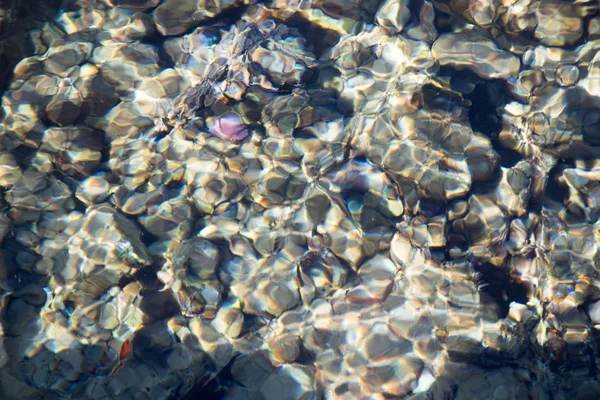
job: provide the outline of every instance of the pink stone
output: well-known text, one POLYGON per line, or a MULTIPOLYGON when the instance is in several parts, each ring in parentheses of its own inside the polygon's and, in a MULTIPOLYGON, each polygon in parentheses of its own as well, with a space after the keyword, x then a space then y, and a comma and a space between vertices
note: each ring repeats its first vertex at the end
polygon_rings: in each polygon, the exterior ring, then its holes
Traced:
POLYGON ((224 140, 232 141, 234 142, 242 140, 248 135, 248 132, 238 116, 234 115, 229 115, 214 119, 209 119, 208 121, 210 133, 224 140))

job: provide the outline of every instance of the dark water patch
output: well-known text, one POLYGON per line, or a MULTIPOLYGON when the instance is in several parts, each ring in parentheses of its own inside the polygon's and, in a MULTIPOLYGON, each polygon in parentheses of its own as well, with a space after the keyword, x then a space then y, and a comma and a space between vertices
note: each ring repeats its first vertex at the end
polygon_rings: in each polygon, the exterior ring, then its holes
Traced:
POLYGON ((447 255, 445 249, 439 248, 429 248, 431 257, 435 262, 442 263, 450 260, 447 259, 447 255))
POLYGON ((499 319, 505 318, 508 314, 511 301, 526 305, 528 301, 528 288, 516 282, 510 275, 507 267, 503 266, 498 267, 487 263, 475 265, 475 270, 481 275, 480 284, 481 292, 486 294, 495 301, 499 308, 499 319))
POLYGON ((422 0, 407 0, 406 5, 410 13, 410 18, 407 24, 405 24, 405 30, 407 26, 408 27, 419 26, 417 25, 421 24, 420 15, 422 8, 424 5, 422 0))
POLYGON ((102 117, 121 101, 115 91, 114 86, 107 82, 100 73, 92 78, 91 83, 91 89, 93 96, 84 99, 81 109, 81 113, 86 115, 102 117))
POLYGON ((233 25, 234 24, 241 20, 242 16, 246 13, 251 5, 242 4, 236 7, 231 7, 222 11, 217 15, 213 18, 202 21, 198 26, 204 27, 205 25, 210 27, 221 24, 227 26, 233 25))
POLYGON ((156 320, 161 320, 173 317, 181 314, 179 305, 169 290, 163 290, 161 291, 153 291, 141 297, 140 306, 140 310, 150 317, 156 320))
POLYGON ((481 80, 481 79, 471 71, 467 69, 459 69, 448 66, 441 66, 437 75, 444 78, 450 79, 450 85, 451 89, 461 93, 466 96, 472 94, 474 89, 481 80))
POLYGON ((237 7, 233 7, 223 10, 218 14, 210 18, 197 22, 181 33, 177 35, 172 35, 164 36, 160 35, 156 38, 157 42, 147 42, 154 45, 161 44, 170 38, 187 35, 193 32, 200 27, 204 27, 211 28, 217 26, 227 28, 241 21, 241 17, 246 13, 250 5, 241 5, 237 7))
POLYGON ((450 33, 454 32, 453 26, 452 22, 455 17, 437 8, 436 8, 435 12, 434 25, 436 28, 438 35, 446 33, 450 33))
POLYGON ((11 152, 15 159, 17 163, 22 169, 26 169, 30 164, 31 159, 36 155, 37 149, 24 145, 20 145, 11 151, 11 152))
POLYGON ((75 206, 73 210, 74 211, 78 211, 82 213, 84 215, 87 209, 87 205, 85 204, 75 196, 72 196, 75 206))
POLYGON ((136 221, 132 219, 128 219, 133 223, 140 229, 141 233, 141 241, 148 247, 154 243, 160 240, 160 237, 154 234, 149 231, 142 225, 136 221))
POLYGON ((433 217, 438 215, 445 214, 447 208, 446 203, 438 200, 432 199, 422 199, 420 202, 420 206, 422 215, 426 217, 433 217))
POLYGON ((22 59, 33 55, 36 49, 31 39, 26 31, 33 28, 38 28, 46 22, 51 20, 58 12, 61 0, 46 0, 42 1, 32 0, 22 0, 20 1, 0 1, 0 5, 3 13, 3 20, 0 24, 0 93, 4 92, 12 78, 14 68, 22 59))
MULTIPOLYGON (((12 79, 13 74, 13 70, 18 61, 15 57, 10 55, 16 50, 10 48, 9 45, 4 44, 0 44, 0 93, 3 93, 12 79)), ((0 110, 0 117, 3 117, 4 110, 0 110)))
MULTIPOLYGON (((463 252, 467 252, 470 246, 468 239, 460 233, 455 231, 456 230, 451 229, 452 225, 450 223, 450 231, 447 237, 447 242, 446 249, 449 250, 454 248, 460 250, 463 252)), ((449 261, 453 257, 448 257, 449 261)))
POLYGON ((168 54, 164 46, 164 42, 171 38, 167 36, 163 36, 158 32, 154 28, 150 35, 139 42, 145 44, 150 45, 157 49, 158 58, 157 59, 157 64, 161 70, 163 70, 175 67, 175 63, 173 59, 168 54))
POLYGON ((62 0, 62 1, 60 5, 60 12, 65 12, 78 11, 84 8, 85 4, 79 0, 62 0))
POLYGON ((462 106, 464 100, 459 96, 452 92, 430 84, 423 85, 422 94, 424 105, 427 109, 434 111, 441 111, 447 113, 451 113, 456 109, 462 106))
POLYGON ((169 342, 165 339, 171 336, 165 321, 157 321, 149 324, 146 324, 135 332, 131 342, 134 357, 142 361, 150 367, 168 368, 167 358, 169 347, 161 345, 169 342))
POLYGON ((484 134, 492 139, 496 139, 501 130, 502 126, 501 109, 509 102, 514 100, 507 91, 507 84, 504 80, 496 79, 484 80, 469 70, 465 69, 458 69, 446 66, 440 68, 439 75, 450 79, 450 85, 452 89, 462 93, 465 99, 469 100, 471 104, 468 108, 469 121, 473 130, 484 134))
POLYGON ((175 68, 177 64, 176 60, 172 57, 168 50, 165 46, 161 45, 162 46, 159 46, 157 50, 158 60, 158 64, 161 68, 165 69, 170 68, 175 68))
POLYGON ((565 107, 561 116, 566 117, 568 124, 575 126, 581 126, 582 133, 584 138, 591 146, 584 146, 578 151, 572 151, 569 158, 593 158, 597 157, 599 153, 598 146, 600 146, 600 99, 596 96, 590 96, 586 90, 578 86, 567 89, 564 103, 565 107))
MULTIPOLYGON (((226 398, 227 392, 223 386, 229 386, 225 383, 222 387, 217 381, 219 378, 219 381, 224 380, 224 372, 219 374, 217 379, 211 379, 208 383, 200 382, 193 386, 191 390, 181 399, 184 400, 221 400, 226 398)), ((171 400, 179 399, 179 397, 176 397, 171 400)))
POLYGON ((45 280, 45 276, 20 268, 16 268, 11 272, 6 275, 2 282, 2 286, 5 290, 13 292, 21 289, 29 285, 34 284, 39 284, 45 280))
POLYGON ((39 261, 40 256, 34 253, 17 241, 15 237, 11 235, 3 240, 2 249, 0 255, 3 259, 0 265, 0 280, 4 289, 8 291, 15 291, 30 284, 37 284, 43 281, 45 277, 32 271, 33 266, 39 261))
POLYGON ((502 40, 496 41, 496 45, 501 49, 505 51, 510 52, 513 48, 514 43, 525 44, 539 45, 540 41, 535 35, 535 30, 522 30, 517 33, 506 32, 505 27, 500 24, 496 20, 495 24, 498 25, 498 29, 505 31, 508 40, 502 40))
POLYGON ((297 139, 316 139, 316 137, 312 132, 311 130, 306 129, 302 128, 298 128, 293 131, 293 137, 297 139))
POLYGON ((338 32, 321 27, 315 24, 298 14, 295 14, 285 22, 290 27, 296 28, 304 37, 309 48, 315 54, 316 58, 320 58, 323 54, 326 51, 335 45, 339 41, 340 35, 338 32))
POLYGON ((549 172, 544 193, 544 198, 540 200, 547 200, 563 204, 569 194, 567 185, 560 182, 559 178, 561 177, 565 169, 571 168, 575 168, 575 166, 572 162, 566 161, 560 161, 549 172))
POLYGON ((580 207, 576 204, 571 203, 565 207, 564 212, 564 221, 568 224, 582 224, 588 222, 588 214, 586 209, 580 207))
POLYGON ((511 168, 517 164, 517 163, 523 159, 522 155, 516 151, 510 149, 504 148, 497 146, 494 150, 499 154, 500 158, 500 166, 507 168, 511 168))
POLYGON ((235 384, 235 380, 231 372, 231 370, 238 356, 235 356, 223 369, 215 378, 205 383, 206 378, 201 378, 181 400, 213 400, 224 399, 226 396, 228 388, 235 384))
POLYGON ((499 110, 508 102, 506 86, 506 82, 499 80, 484 81, 476 85, 473 91, 468 97, 472 102, 468 112, 471 126, 474 131, 480 132, 493 139, 497 137, 502 128, 502 118, 499 110))

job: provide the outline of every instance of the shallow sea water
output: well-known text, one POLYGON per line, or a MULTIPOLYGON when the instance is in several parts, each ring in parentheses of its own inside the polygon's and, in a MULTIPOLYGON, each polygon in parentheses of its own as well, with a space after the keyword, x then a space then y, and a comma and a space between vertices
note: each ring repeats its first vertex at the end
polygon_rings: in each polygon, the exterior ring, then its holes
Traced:
POLYGON ((6 399, 591 399, 600 397, 600 124, 600 5, 595 1, 489 0, 54 0, 42 2, 0 2, 0 399, 6 399))

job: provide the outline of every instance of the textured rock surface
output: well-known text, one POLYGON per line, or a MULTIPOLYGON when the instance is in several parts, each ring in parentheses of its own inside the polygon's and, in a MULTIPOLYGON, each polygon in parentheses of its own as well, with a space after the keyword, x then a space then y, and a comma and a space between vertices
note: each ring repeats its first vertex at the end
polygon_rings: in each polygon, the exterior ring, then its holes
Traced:
POLYGON ((59 13, 51 2, 24 18, 28 3, 0 2, 0 86, 4 85, 0 117, 0 398, 104 398, 350 399, 595 398, 600 391, 598 355, 600 320, 599 232, 600 202, 600 94, 600 20, 596 3, 528 0, 478 1, 298 1, 94 0, 64 3, 59 13))

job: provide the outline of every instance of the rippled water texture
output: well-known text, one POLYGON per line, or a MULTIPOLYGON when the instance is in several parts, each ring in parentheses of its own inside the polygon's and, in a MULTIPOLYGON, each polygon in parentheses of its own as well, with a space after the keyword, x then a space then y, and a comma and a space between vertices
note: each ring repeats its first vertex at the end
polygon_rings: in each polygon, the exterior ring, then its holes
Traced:
POLYGON ((265 0, 9 0, 0 2, 0 239, 0 399, 231 399, 235 400, 390 399, 600 399, 600 25, 599 4, 590 0, 265 0))

